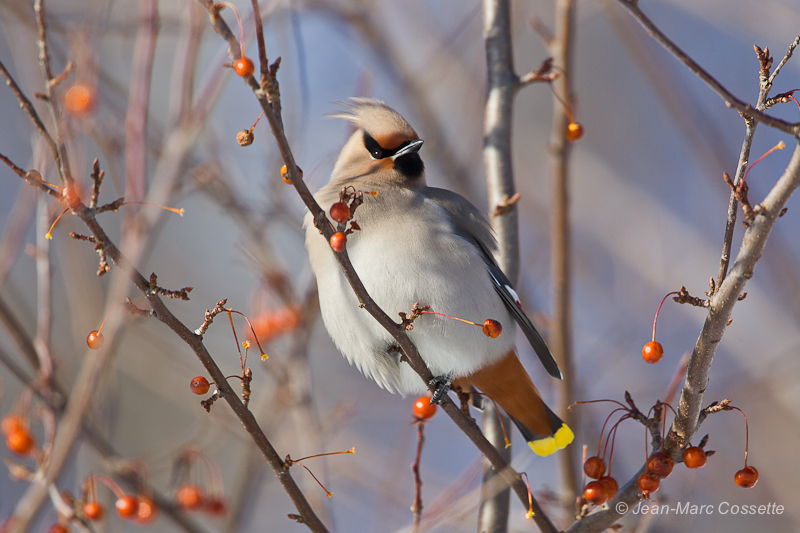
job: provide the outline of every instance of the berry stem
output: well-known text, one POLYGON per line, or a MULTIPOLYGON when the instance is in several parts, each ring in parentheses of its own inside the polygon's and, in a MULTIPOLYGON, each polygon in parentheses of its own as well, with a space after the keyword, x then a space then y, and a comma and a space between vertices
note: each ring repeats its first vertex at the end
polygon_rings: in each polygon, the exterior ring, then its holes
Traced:
MULTIPOLYGON (((259 341, 255 331, 251 322, 248 317, 244 314, 238 311, 231 309, 226 310, 229 314, 232 313, 237 314, 243 317, 246 321, 251 330, 253 337, 261 352, 262 359, 266 358, 265 352, 259 341)), ((238 338, 237 340, 237 348, 238 346, 238 338)), ((235 336, 235 330, 234 333, 235 336)))
POLYGON ((294 460, 288 459, 290 460, 285 461, 290 464, 298 463, 302 461, 307 459, 320 457, 327 456, 342 454, 355 454, 355 450, 353 446, 351 449, 343 451, 332 452, 322 453, 304 457, 299 459, 294 460))
POLYGON ((238 10, 234 4, 230 2, 222 2, 222 4, 231 8, 234 12, 236 16, 239 28, 240 34, 240 44, 241 56, 245 57, 244 33, 243 28, 243 23, 240 15, 238 10))
POLYGON ((46 239, 52 239, 52 232, 55 226, 60 219, 70 208, 68 207, 62 211, 55 220, 48 231, 45 235, 46 239))
POLYGON ((526 482, 527 491, 529 507, 528 511, 526 514, 526 519, 531 519, 535 514, 533 510, 532 501, 532 496, 530 488, 529 480, 528 476, 526 472, 522 472, 520 475, 525 476, 526 482))
MULTIPOLYGON (((607 417, 602 428, 598 446, 597 456, 600 457, 601 448, 603 440, 603 436, 605 433, 605 429, 608 422, 613 414, 621 410, 625 410, 624 408, 620 407, 613 410, 607 417)), ((606 455, 604 454, 602 458, 606 455)))
POLYGON ((739 408, 734 406, 726 406, 726 410, 734 409, 740 412, 744 418, 745 422, 746 430, 746 439, 745 460, 745 468, 747 467, 747 463, 749 444, 749 428, 747 418, 744 412, 739 408))
POLYGON ((758 163, 765 158, 774 151, 779 149, 782 150, 785 146, 784 142, 780 141, 779 143, 765 153, 750 165, 746 170, 740 182, 740 185, 744 183, 750 170, 758 163))
POLYGON ((442 313, 430 311, 421 311, 420 315, 421 314, 432 314, 441 316, 449 318, 469 324, 476 326, 482 327, 482 325, 471 321, 455 317, 442 313))
POLYGON ((625 420, 631 417, 629 413, 626 413, 615 423, 609 431, 606 440, 606 445, 603 451, 603 459, 606 455, 606 453, 608 446, 610 440, 611 442, 611 448, 609 457, 608 470, 610 476, 611 465, 613 458, 613 454, 615 443, 616 434, 618 426, 625 420), (613 432, 613 438, 611 437, 613 432))
MULTIPOLYGON (((118 499, 127 495, 124 491, 114 480, 107 476, 103 475, 99 475, 94 477, 95 480, 101 482, 111 489, 112 491, 118 499)), ((96 493, 95 498, 96 500, 96 493)))
POLYGON ((104 318, 103 322, 102 322, 100 327, 97 331, 98 334, 100 334, 107 319, 111 313, 116 307, 118 303, 119 302, 115 302, 111 309, 109 311, 104 318))
POLYGON ((251 127, 249 131, 252 135, 252 133, 257 124, 260 120, 263 115, 264 115, 264 112, 263 109, 259 116, 256 120, 252 127, 251 127))
POLYGON ((154 204, 146 202, 134 201, 130 202, 125 202, 119 205, 121 206, 130 205, 145 205, 159 208, 176 213, 180 216, 183 217, 185 213, 185 208, 176 208, 154 204))
POLYGON ((656 328, 658 316, 663 305, 663 304, 668 297, 672 295, 678 295, 679 293, 678 291, 674 291, 665 295, 662 299, 658 307, 654 320, 653 325, 652 342, 655 342, 656 334, 656 328))

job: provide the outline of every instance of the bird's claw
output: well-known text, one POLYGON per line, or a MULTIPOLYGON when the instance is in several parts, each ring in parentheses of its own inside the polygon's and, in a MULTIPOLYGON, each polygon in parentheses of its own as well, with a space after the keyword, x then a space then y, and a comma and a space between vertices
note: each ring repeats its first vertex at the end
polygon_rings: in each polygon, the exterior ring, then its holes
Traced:
POLYGON ((432 395, 430 402, 431 405, 436 404, 441 404, 444 399, 451 388, 451 377, 444 375, 442 376, 435 376, 428 384, 429 387, 434 385, 436 387, 432 395))

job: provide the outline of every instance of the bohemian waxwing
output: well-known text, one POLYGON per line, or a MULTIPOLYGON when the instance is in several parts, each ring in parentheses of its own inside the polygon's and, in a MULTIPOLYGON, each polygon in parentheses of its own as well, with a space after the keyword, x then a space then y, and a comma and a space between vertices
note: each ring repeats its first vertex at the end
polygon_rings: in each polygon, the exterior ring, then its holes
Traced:
MULTIPOLYGON (((457 388, 466 389, 471 385, 496 402, 512 418, 535 453, 545 456, 571 443, 574 433, 545 404, 515 353, 515 323, 519 324, 549 374, 561 380, 561 374, 549 350, 520 305, 519 298, 491 254, 498 248, 488 221, 476 207, 455 192, 426 186, 423 163, 418 153, 423 141, 401 115, 376 99, 354 98, 344 111, 331 115, 352 122, 356 129, 340 153, 329 182, 314 196, 326 213, 337 200, 343 187, 350 186, 359 191, 378 191, 376 196, 364 194, 364 201, 354 213, 360 229, 348 235, 346 248, 353 266, 371 297, 391 317, 411 310, 415 303, 430 306, 432 311, 480 322, 490 317, 503 325, 501 336, 492 339, 476 327, 438 315, 424 314, 415 320, 409 335, 432 373, 457 388)), ((322 318, 330 336, 348 361, 387 390, 404 394, 425 392, 427 386, 410 366, 400 360, 401 354, 388 332, 360 305, 339 267, 329 243, 317 230, 309 213, 304 222, 311 266, 317 280, 322 318)))

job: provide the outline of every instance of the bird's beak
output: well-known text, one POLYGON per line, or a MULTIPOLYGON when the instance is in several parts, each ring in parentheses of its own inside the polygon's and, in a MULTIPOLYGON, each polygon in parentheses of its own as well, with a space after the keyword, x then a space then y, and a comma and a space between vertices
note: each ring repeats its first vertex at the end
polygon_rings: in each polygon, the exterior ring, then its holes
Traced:
POLYGON ((398 158, 404 155, 418 152, 421 147, 424 140, 418 139, 411 142, 396 152, 392 158, 396 160, 398 158))

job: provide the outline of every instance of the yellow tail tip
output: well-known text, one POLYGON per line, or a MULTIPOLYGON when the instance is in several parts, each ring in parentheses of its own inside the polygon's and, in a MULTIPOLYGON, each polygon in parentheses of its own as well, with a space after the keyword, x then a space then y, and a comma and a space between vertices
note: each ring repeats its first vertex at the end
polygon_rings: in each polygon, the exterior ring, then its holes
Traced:
POLYGON ((531 449, 539 456, 547 456, 559 450, 564 448, 573 441, 574 435, 572 431, 566 424, 562 424, 562 426, 556 431, 554 435, 545 438, 532 441, 528 443, 531 449))

